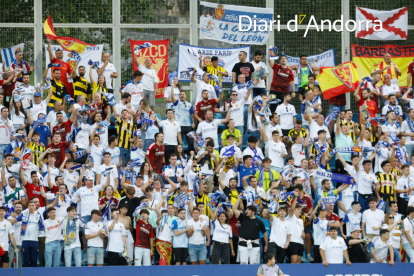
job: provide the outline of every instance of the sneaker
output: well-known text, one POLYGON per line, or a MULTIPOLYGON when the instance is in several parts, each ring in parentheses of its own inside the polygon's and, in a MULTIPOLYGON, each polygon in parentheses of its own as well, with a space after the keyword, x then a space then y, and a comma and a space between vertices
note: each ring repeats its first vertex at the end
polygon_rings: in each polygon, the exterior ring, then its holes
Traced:
POLYGON ((309 252, 307 255, 307 258, 309 262, 313 262, 314 260, 309 252))

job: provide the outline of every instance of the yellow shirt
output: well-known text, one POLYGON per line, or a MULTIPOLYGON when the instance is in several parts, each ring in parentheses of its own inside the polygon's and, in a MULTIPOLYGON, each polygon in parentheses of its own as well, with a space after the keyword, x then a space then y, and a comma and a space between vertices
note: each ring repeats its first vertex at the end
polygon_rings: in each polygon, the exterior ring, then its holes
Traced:
MULTIPOLYGON (((222 72, 226 72, 224 68, 220 66, 217 66, 217 68, 214 68, 213 65, 209 64, 204 69, 207 73, 217 75, 217 76, 220 80, 220 85, 222 85, 222 74, 221 74, 216 73, 220 71, 222 72)), ((210 84, 214 86, 218 84, 215 81, 211 80, 210 79, 209 83, 210 84)))
POLYGON ((242 135, 240 131, 241 130, 236 129, 235 128, 231 134, 228 129, 225 129, 222 134, 221 139, 224 139, 225 141, 225 146, 228 146, 227 136, 230 135, 230 134, 235 136, 235 142, 239 143, 239 138, 243 137, 242 136, 242 135))

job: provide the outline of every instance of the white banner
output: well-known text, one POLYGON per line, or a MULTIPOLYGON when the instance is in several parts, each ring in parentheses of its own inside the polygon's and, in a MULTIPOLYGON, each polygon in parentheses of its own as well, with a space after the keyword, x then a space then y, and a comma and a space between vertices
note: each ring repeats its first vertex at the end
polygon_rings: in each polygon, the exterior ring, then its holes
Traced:
MULTIPOLYGON (((336 65, 335 58, 335 52, 333 47, 332 49, 320 54, 307 57, 308 63, 318 67, 332 67, 336 65)), ((300 57, 294 57, 286 55, 288 59, 288 63, 287 64, 288 66, 297 65, 299 64, 300 57)), ((295 80, 296 92, 298 88, 298 81, 296 71, 293 71, 295 76, 295 80)))
MULTIPOLYGON (((5 66, 6 68, 10 66, 14 62, 15 58, 15 53, 18 49, 22 51, 24 50, 24 43, 20 43, 20 44, 12 46, 8 48, 5 48, 1 50, 2 61, 5 62, 5 66)), ((24 54, 24 52, 22 53, 24 54)), ((24 57, 24 55, 22 56, 24 57)))
MULTIPOLYGON (((86 73, 84 77, 90 82, 89 75, 90 65, 88 65, 89 60, 96 61, 101 61, 102 54, 103 48, 103 44, 99 44, 94 47, 89 45, 81 55, 80 53, 81 59, 79 66, 85 66, 86 73)), ((57 49, 63 50, 63 61, 68 62, 72 69, 75 64, 75 60, 71 58, 71 52, 66 51, 62 49, 61 45, 52 45, 52 49, 55 54, 57 49)), ((46 60, 46 67, 50 62, 48 51, 48 46, 49 45, 45 44, 46 60)), ((98 79, 98 75, 94 69, 93 71, 93 77, 96 83, 98 79)), ((51 78, 51 70, 49 70, 47 76, 51 78)), ((68 78, 71 82, 71 76, 68 76, 68 78)))
POLYGON ((180 43, 178 46, 178 80, 183 81, 190 82, 192 72, 188 74, 188 69, 189 67, 193 68, 194 67, 198 70, 195 77, 200 80, 204 72, 199 66, 199 60, 193 55, 189 53, 188 49, 191 48, 203 57, 203 65, 206 66, 211 63, 210 62, 211 57, 217 56, 219 60, 219 66, 221 66, 229 73, 228 77, 223 76, 222 83, 232 83, 232 70, 234 65, 239 62, 238 56, 240 51, 245 51, 247 54, 247 60, 248 62, 250 59, 251 46, 247 46, 235 48, 211 48, 201 47, 183 44, 180 43))
POLYGON ((273 18, 274 10, 269 8, 261 8, 242 6, 226 5, 201 1, 200 4, 200 38, 216 40, 234 44, 264 45, 268 41, 269 35, 269 23, 273 18), (266 24, 267 26, 266 30, 262 29, 266 24), (240 28, 246 31, 241 31, 240 28))

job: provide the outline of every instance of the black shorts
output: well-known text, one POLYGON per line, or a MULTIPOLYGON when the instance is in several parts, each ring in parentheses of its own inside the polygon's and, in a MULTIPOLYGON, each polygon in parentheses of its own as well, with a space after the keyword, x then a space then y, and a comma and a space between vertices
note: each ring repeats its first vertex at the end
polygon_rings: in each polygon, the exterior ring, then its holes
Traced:
POLYGON ((188 250, 188 248, 175 248, 173 249, 174 253, 175 261, 176 262, 182 263, 187 262, 188 250))
POLYGON ((8 251, 5 251, 5 254, 2 256, 0 256, 0 263, 7 263, 8 265, 9 261, 9 256, 8 251))
POLYGON ((297 243, 293 242, 290 242, 289 247, 289 254, 290 256, 295 255, 302 256, 304 251, 304 245, 302 244, 297 243))
POLYGON ((304 228, 305 235, 306 234, 312 234, 312 222, 304 228))

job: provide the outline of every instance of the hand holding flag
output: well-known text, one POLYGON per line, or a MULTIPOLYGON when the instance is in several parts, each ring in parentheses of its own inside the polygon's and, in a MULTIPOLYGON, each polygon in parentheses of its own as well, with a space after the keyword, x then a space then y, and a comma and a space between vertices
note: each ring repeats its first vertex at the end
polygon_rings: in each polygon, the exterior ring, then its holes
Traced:
POLYGON ((98 70, 100 69, 99 66, 99 61, 94 61, 90 60, 87 62, 89 63, 87 64, 92 66, 92 69, 98 70))
POLYGON ((145 43, 141 45, 137 45, 134 50, 134 54, 138 55, 140 54, 140 50, 146 48, 148 48, 152 46, 152 44, 148 42, 145 42, 145 43))

